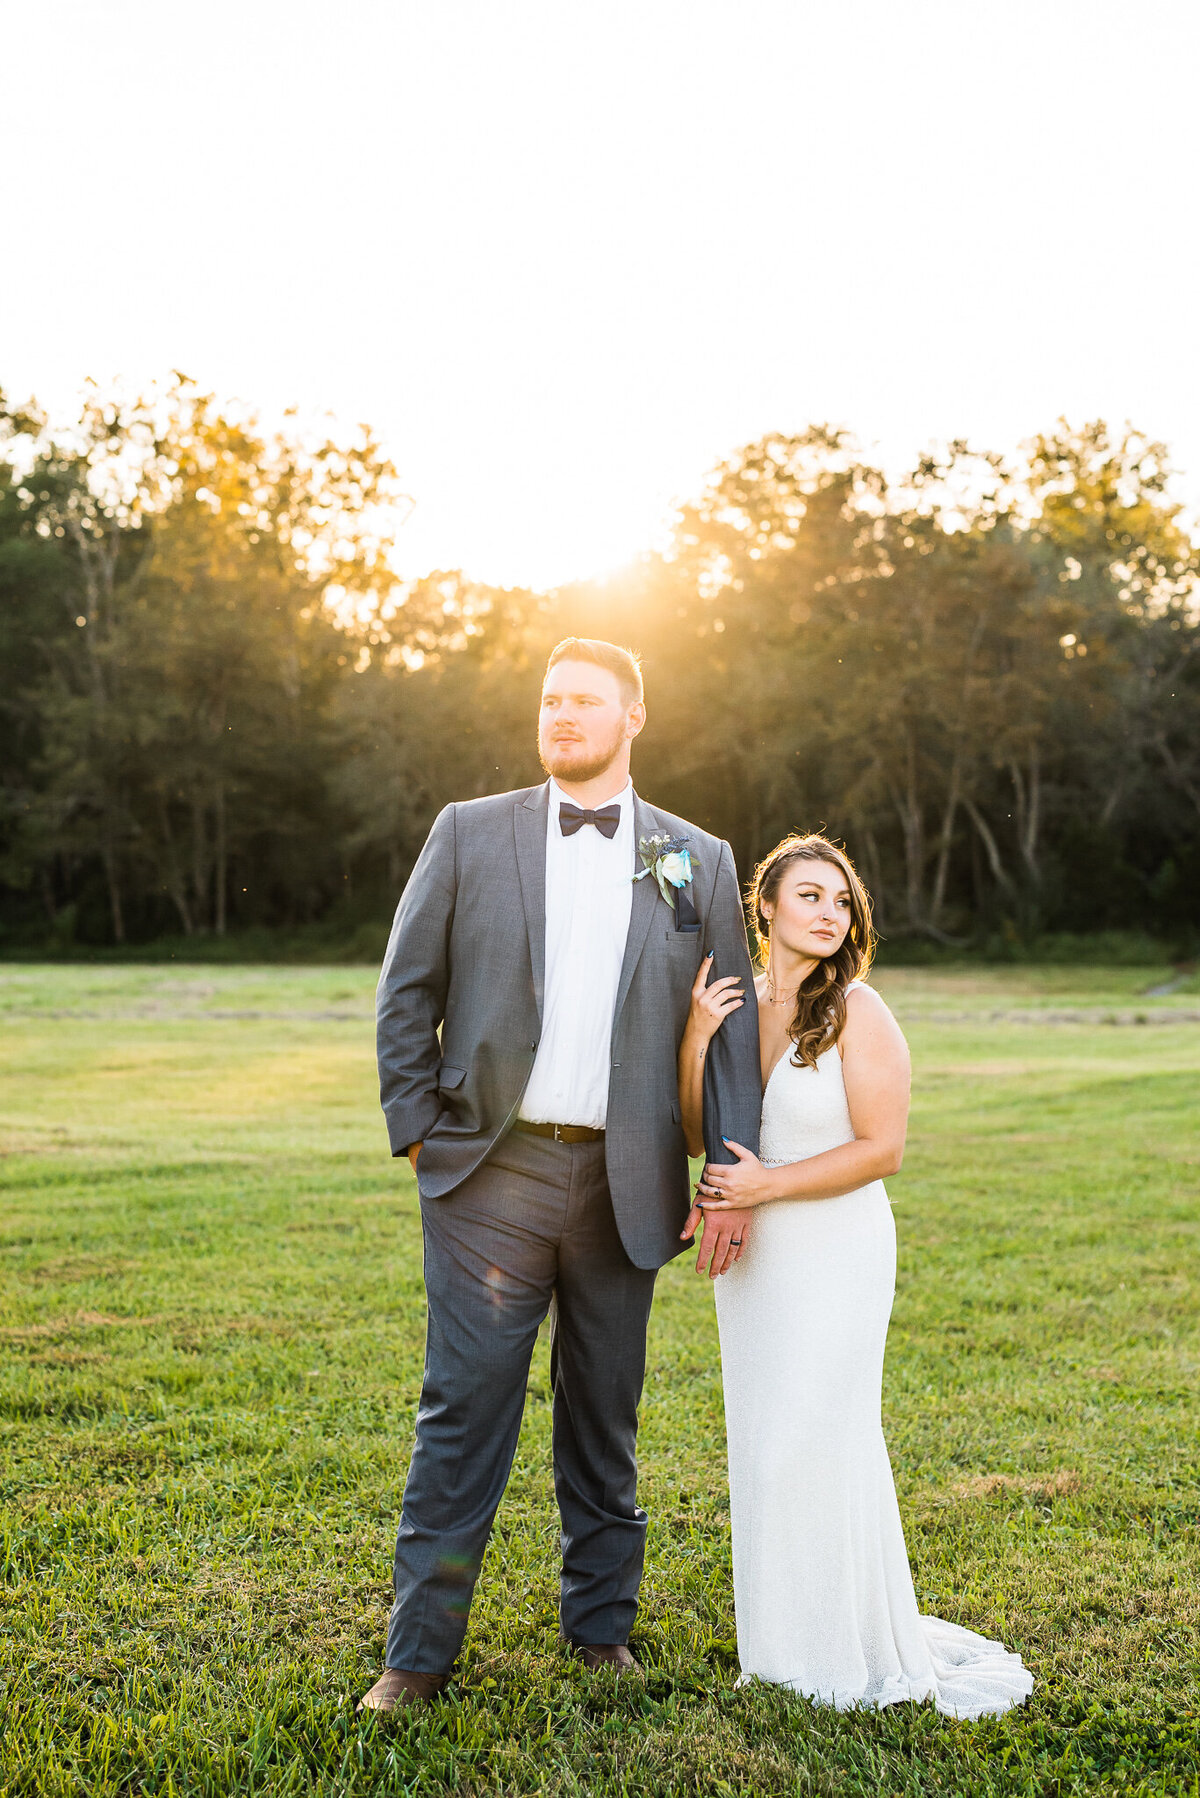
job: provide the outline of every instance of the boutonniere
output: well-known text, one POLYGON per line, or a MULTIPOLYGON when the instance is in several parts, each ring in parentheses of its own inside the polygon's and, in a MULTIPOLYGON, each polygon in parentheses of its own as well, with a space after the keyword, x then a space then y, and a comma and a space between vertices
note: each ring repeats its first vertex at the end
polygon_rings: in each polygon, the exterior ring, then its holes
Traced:
POLYGON ((675 910, 675 893, 692 883, 694 870, 689 838, 660 833, 639 839, 639 854, 644 866, 633 878, 636 882, 652 874, 665 901, 675 910))

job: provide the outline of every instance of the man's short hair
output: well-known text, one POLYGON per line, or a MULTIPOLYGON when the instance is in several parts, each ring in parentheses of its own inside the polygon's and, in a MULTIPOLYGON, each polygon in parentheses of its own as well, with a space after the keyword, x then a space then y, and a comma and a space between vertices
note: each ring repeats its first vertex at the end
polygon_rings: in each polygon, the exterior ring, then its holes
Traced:
POLYGON ((546 674, 560 661, 571 660, 590 662, 616 675, 624 704, 628 707, 643 700, 644 693, 640 659, 635 652, 604 640, 573 637, 568 637, 560 642, 550 653, 547 664, 546 674))

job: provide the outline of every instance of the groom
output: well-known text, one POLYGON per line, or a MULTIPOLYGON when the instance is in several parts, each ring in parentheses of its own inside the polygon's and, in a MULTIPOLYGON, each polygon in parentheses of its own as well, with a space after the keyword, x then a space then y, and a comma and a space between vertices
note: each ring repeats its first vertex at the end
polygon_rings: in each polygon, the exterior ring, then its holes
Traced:
MULTIPOLYGON (((742 975, 747 999, 712 1042, 705 1091, 707 1154, 728 1162, 719 1136, 757 1146, 761 1095, 754 993, 736 874, 728 845, 641 800, 630 784, 630 750, 646 718, 639 664, 630 653, 604 641, 568 638, 550 654, 537 732, 546 785, 447 806, 437 819, 398 906, 376 999, 381 1096, 394 1156, 407 1155, 418 1174, 429 1319, 424 1380, 397 1544, 385 1670, 359 1707, 382 1711, 432 1698, 446 1683, 464 1636, 471 1597, 517 1442, 537 1328, 552 1308, 553 1472, 562 1525, 561 1620, 563 1636, 589 1668, 637 1669, 627 1646, 642 1570, 647 1514, 637 1506, 635 1444, 655 1271, 677 1253, 691 1195, 678 1099, 676 1054, 698 968, 711 949, 718 973, 742 975), (642 848, 654 835, 687 839, 693 878, 682 856, 637 881, 642 848)), ((715 1277, 738 1257, 747 1217, 735 1212, 705 1226, 701 1259, 715 1277)))

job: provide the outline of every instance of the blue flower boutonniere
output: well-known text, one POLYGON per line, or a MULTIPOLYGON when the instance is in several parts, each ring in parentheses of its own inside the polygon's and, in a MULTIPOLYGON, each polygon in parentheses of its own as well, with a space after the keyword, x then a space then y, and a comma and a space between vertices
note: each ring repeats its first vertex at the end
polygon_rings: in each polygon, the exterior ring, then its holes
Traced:
POLYGON ((660 833, 639 839, 639 854, 644 866, 633 878, 637 882, 652 874, 664 899, 674 910, 676 906, 676 894, 692 882, 694 870, 689 838, 660 833))

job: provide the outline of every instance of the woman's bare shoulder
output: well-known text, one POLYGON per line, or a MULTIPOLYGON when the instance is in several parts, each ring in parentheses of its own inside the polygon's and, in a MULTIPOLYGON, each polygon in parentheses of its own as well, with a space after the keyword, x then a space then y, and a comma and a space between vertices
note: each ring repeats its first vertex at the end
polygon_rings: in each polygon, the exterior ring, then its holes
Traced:
POLYGON ((864 1018, 872 1016, 892 1015, 886 1003, 876 989, 863 981, 854 981, 846 988, 845 997, 848 1017, 856 1012, 864 1018))
POLYGON ((882 996, 872 986, 857 981, 847 988, 845 997, 846 1007, 846 1029, 848 1036, 873 1035, 881 1029, 902 1038, 900 1026, 882 996))

